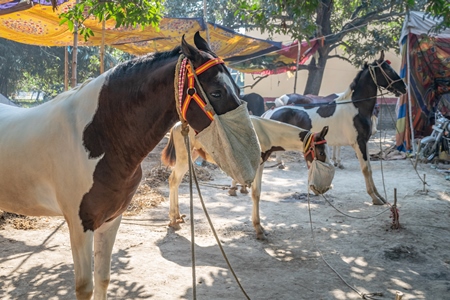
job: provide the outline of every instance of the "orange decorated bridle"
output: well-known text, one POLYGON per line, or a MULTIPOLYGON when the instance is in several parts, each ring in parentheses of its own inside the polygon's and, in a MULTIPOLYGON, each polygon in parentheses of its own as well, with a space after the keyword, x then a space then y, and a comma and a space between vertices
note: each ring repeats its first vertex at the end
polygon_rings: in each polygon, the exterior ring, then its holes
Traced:
POLYGON ((211 59, 197 68, 193 70, 193 65, 189 62, 187 58, 184 58, 181 63, 178 86, 179 98, 179 105, 182 117, 186 120, 186 114, 190 103, 192 99, 195 101, 208 117, 211 121, 214 119, 214 111, 212 107, 208 102, 207 98, 204 100, 199 96, 195 87, 195 80, 197 75, 199 75, 207 70, 212 67, 219 64, 223 64, 225 62, 220 58, 215 58, 211 59), (186 96, 183 102, 182 101, 184 82, 187 71, 187 85, 186 96))
MULTIPOLYGON (((316 133, 313 133, 309 132, 305 138, 304 146, 304 156, 305 160, 306 158, 310 153, 312 156, 312 160, 316 159, 317 154, 316 156, 315 149, 316 145, 319 145, 327 143, 325 139, 317 142, 315 141, 315 137, 316 133), (308 151, 305 152, 305 149, 306 150, 308 151)), ((308 166, 308 170, 310 168, 309 164, 308 166)))

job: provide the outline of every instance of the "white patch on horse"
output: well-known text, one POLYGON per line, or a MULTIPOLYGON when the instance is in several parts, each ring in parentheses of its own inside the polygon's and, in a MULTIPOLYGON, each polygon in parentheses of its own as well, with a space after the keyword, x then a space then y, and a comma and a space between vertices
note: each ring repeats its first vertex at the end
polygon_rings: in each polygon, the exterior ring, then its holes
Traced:
POLYGON ((84 194, 88 192, 93 183, 93 173, 99 159, 88 159, 88 155, 82 141, 84 128, 91 122, 98 105, 98 101, 82 101, 78 99, 97 99, 106 76, 99 76, 94 84, 76 88, 60 95, 53 100, 33 108, 14 108, 6 110, 0 109, 0 179, 0 191, 0 209, 26 215, 38 216, 43 215, 62 216, 61 205, 70 206, 70 211, 77 211, 84 194), (75 115, 74 111, 84 111, 75 115))

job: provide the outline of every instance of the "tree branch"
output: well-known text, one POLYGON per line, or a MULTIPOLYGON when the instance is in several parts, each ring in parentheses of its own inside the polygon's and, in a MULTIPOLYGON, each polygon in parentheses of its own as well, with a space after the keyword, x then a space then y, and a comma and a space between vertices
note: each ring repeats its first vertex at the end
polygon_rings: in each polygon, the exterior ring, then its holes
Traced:
POLYGON ((253 89, 254 86, 258 83, 265 78, 269 76, 270 75, 266 75, 262 76, 258 76, 252 79, 257 79, 253 84, 249 85, 246 85, 242 88, 249 88, 253 89))
POLYGON ((379 12, 387 10, 383 8, 379 10, 371 13, 370 13, 363 17, 355 19, 347 23, 342 27, 341 31, 325 39, 325 44, 332 44, 336 43, 344 38, 348 33, 358 29, 360 27, 366 26, 371 22, 380 20, 388 18, 392 18, 401 16, 405 13, 396 12, 392 12, 380 15, 379 12))

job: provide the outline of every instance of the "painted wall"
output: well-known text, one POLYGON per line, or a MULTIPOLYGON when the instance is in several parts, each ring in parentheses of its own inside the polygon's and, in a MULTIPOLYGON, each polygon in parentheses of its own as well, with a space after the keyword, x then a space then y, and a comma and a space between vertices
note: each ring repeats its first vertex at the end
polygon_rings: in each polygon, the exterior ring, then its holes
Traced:
MULTIPOLYGON (((334 58, 328 60, 321 87, 319 94, 323 96, 333 93, 337 93, 344 92, 353 80, 359 70, 344 60, 334 58)), ((271 75, 262 80, 252 88, 246 88, 243 92, 248 93, 255 92, 266 98, 271 97, 275 98, 287 93, 294 93, 294 88, 295 78, 293 74, 283 73, 284 74, 271 75)), ((302 69, 298 74, 296 93, 303 94, 307 80, 308 72, 302 69)), ((400 71, 401 58, 394 53, 386 53, 385 58, 390 60, 394 69, 398 72, 400 71)), ((257 75, 245 74, 245 80, 244 85, 250 85, 256 81, 252 78, 257 75)), ((252 31, 245 34, 254 37, 266 39, 267 37, 256 31, 252 31)), ((289 42, 289 38, 279 35, 275 35, 271 38, 276 41, 289 42)), ((394 95, 390 95, 387 97, 394 97, 394 95)))

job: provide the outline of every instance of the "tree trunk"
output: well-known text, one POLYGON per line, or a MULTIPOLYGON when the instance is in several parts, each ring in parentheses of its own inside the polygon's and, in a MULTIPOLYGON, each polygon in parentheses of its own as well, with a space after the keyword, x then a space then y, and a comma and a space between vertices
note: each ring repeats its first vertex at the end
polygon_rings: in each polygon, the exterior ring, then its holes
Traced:
POLYGON ((314 57, 312 58, 308 68, 309 72, 304 94, 309 94, 318 95, 321 85, 325 68, 329 54, 330 50, 329 51, 330 46, 327 42, 326 37, 332 33, 331 26, 331 12, 333 11, 334 1, 332 0, 321 0, 318 8, 316 17, 317 31, 316 37, 324 39, 317 42, 321 43, 317 51, 318 58, 314 57))
POLYGON ((328 47, 322 47, 318 49, 319 57, 317 62, 315 57, 313 57, 309 65, 308 77, 304 92, 305 95, 308 94, 318 95, 320 90, 324 73, 325 68, 328 58, 328 47), (326 50, 323 48, 327 48, 326 50))

